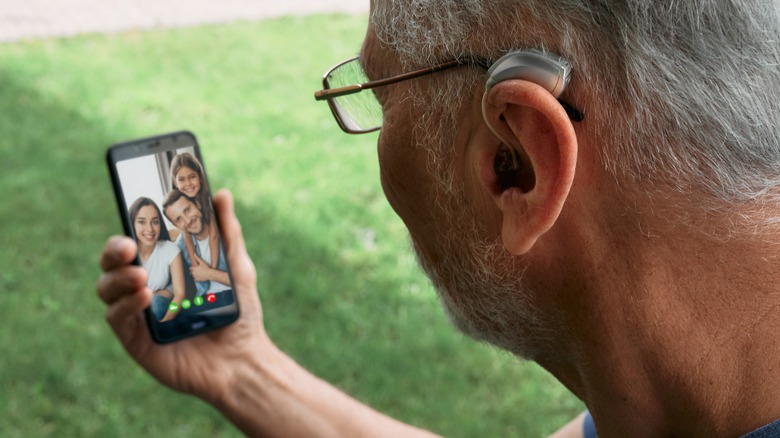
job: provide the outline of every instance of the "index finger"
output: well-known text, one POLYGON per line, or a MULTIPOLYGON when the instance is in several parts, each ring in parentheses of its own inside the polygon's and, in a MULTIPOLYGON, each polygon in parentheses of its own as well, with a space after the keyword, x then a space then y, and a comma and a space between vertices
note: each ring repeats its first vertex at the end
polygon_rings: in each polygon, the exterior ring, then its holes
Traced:
POLYGON ((109 271, 117 267, 130 264, 136 256, 137 248, 133 240, 124 236, 112 236, 107 242, 101 254, 100 261, 100 265, 103 271, 109 271))

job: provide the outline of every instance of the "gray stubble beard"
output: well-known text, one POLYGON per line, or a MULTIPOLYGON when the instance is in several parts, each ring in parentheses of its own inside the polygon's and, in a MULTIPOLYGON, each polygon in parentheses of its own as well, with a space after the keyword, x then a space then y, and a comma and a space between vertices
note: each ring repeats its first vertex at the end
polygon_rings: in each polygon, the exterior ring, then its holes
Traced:
MULTIPOLYGON (((427 195, 436 220, 434 246, 437 262, 432 261, 416 243, 412 242, 419 263, 432 282, 450 320, 459 331, 477 340, 486 342, 507 350, 522 358, 532 359, 546 354, 553 334, 549 321, 532 303, 534 294, 523 281, 523 269, 516 258, 506 251, 499 237, 490 237, 477 220, 480 214, 468 200, 463 185, 455 178, 454 141, 457 128, 457 109, 462 107, 466 93, 470 88, 467 81, 460 81, 464 84, 458 89, 453 88, 450 81, 447 92, 439 96, 425 96, 424 91, 413 93, 418 97, 414 105, 424 113, 415 129, 416 147, 425 149, 428 155, 429 171, 436 186, 427 195)), ((439 81, 447 80, 446 75, 440 75, 439 81)))

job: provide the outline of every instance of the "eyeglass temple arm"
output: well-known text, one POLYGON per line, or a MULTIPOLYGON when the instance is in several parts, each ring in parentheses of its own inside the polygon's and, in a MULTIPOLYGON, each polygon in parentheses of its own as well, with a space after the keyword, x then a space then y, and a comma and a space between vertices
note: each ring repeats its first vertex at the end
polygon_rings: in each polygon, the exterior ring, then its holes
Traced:
MULTIPOLYGON (((359 84, 332 89, 325 89, 315 92, 315 99, 318 101, 326 100, 346 95, 353 94, 379 85, 376 84, 367 83, 369 84, 359 84)), ((571 120, 575 122, 580 122, 584 120, 584 116, 582 112, 567 103, 561 99, 557 99, 559 103, 564 109, 571 120)))
MULTIPOLYGON (((466 62, 455 60, 385 79, 335 88, 328 88, 327 77, 330 73, 326 74, 323 80, 324 89, 315 92, 315 100, 320 101, 357 93, 367 89, 391 84, 433 73, 439 71, 466 64, 466 62)), ((584 116, 582 112, 560 99, 557 99, 573 122, 580 122, 584 120, 584 116)), ((470 62, 484 68, 488 68, 491 62, 488 59, 471 59, 470 62)))
POLYGON ((314 96, 315 100, 319 101, 326 100, 342 96, 357 93, 368 87, 363 86, 367 84, 356 84, 348 86, 331 89, 323 89, 316 92, 314 96))
POLYGON ((563 108, 567 114, 570 119, 574 122, 580 122, 584 120, 584 116, 582 112, 565 102, 561 99, 556 99, 563 108))
MULTIPOLYGON (((341 96, 358 93, 360 91, 377 87, 387 85, 422 76, 461 65, 463 64, 457 60, 453 60, 448 62, 388 78, 364 83, 329 89, 324 82, 325 88, 319 91, 315 92, 315 100, 325 100, 335 98, 341 96)), ((329 75, 330 71, 325 77, 329 75)))

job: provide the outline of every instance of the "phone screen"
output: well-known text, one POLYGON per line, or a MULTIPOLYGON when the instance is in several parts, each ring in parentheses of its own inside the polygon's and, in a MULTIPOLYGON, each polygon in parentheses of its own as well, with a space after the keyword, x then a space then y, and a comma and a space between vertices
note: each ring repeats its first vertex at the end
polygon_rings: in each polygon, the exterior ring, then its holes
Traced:
POLYGON ((109 149, 107 157, 116 197, 126 234, 135 240, 139 250, 136 262, 145 268, 148 274, 147 286, 153 291, 152 304, 146 311, 146 317, 152 337, 158 342, 163 343, 219 328, 236 320, 238 316, 238 308, 232 279, 199 148, 194 135, 188 132, 179 132, 117 144, 109 149))

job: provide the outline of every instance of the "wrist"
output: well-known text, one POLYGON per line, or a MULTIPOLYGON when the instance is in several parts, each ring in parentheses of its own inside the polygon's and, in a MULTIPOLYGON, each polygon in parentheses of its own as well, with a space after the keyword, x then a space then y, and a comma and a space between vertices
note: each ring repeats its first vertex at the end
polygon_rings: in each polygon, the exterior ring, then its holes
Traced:
POLYGON ((282 366, 284 355, 266 335, 255 348, 251 350, 247 356, 237 357, 231 360, 231 368, 222 384, 218 389, 204 398, 208 402, 214 406, 230 418, 238 411, 247 397, 256 398, 262 398, 276 379, 277 369, 282 366))
POLYGON ((250 358, 239 358, 235 359, 236 366, 232 371, 226 385, 211 402, 221 413, 247 436, 289 436, 302 434, 290 433, 298 427, 289 422, 290 412, 299 412, 301 402, 293 395, 294 362, 268 340, 250 358))
POLYGON ((230 374, 229 382, 216 398, 210 401, 217 409, 247 436, 317 436, 328 437, 357 436, 431 436, 430 434, 383 415, 349 397, 341 391, 312 375, 299 366, 268 340, 264 340, 262 348, 257 348, 251 359, 242 357, 230 363, 236 363, 230 374))

